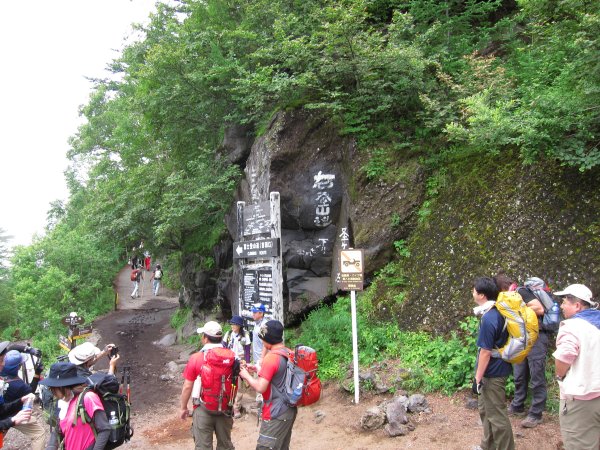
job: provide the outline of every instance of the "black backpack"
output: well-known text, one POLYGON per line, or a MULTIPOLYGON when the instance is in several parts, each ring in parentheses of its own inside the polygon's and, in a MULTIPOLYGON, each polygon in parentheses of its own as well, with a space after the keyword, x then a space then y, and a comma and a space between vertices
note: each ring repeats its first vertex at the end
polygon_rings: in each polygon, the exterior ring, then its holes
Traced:
POLYGON ((88 386, 81 393, 78 398, 77 413, 74 420, 76 424, 77 417, 81 417, 83 422, 91 424, 95 436, 97 435, 92 419, 87 413, 84 407, 83 402, 84 395, 90 391, 95 392, 100 398, 109 422, 111 426, 111 433, 105 449, 108 450, 116 448, 130 440, 133 435, 133 429, 130 423, 130 412, 131 406, 125 394, 119 393, 119 383, 115 375, 98 372, 88 377, 88 386))

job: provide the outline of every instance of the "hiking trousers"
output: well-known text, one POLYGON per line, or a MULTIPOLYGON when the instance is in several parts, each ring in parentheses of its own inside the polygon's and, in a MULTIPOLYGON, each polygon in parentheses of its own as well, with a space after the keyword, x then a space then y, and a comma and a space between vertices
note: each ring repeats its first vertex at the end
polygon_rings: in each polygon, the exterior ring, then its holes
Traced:
POLYGON ((600 397, 590 400, 561 399, 559 415, 561 433, 565 450, 598 450, 600 447, 600 397))
POLYGON ((515 447, 511 424, 507 413, 505 389, 506 381, 506 377, 502 377, 488 378, 484 377, 483 380, 484 385, 481 393, 478 398, 478 402, 479 412, 483 427, 483 438, 480 445, 483 450, 514 450, 515 447))
POLYGON ((234 450, 235 448, 231 440, 231 434, 233 423, 232 417, 222 414, 215 414, 208 411, 201 405, 194 410, 193 415, 192 436, 193 434, 195 445, 195 450, 213 450, 213 432, 216 436, 217 442, 216 450, 234 450))
POLYGON ((257 443, 256 450, 289 450, 293 426, 297 415, 297 407, 291 407, 277 418, 266 421, 262 421, 259 433, 259 437, 257 443))
POLYGON ((545 374, 546 360, 549 338, 548 334, 541 331, 530 353, 522 363, 512 365, 515 385, 515 391, 511 406, 514 411, 523 411, 525 401, 527 397, 528 385, 531 384, 531 404, 528 415, 537 419, 542 419, 542 414, 545 409, 547 397, 547 390, 545 374))
POLYGON ((32 450, 44 450, 46 447, 46 441, 48 437, 48 433, 45 426, 41 421, 41 419, 36 412, 28 422, 19 425, 15 425, 14 428, 21 432, 31 440, 31 446, 32 450))

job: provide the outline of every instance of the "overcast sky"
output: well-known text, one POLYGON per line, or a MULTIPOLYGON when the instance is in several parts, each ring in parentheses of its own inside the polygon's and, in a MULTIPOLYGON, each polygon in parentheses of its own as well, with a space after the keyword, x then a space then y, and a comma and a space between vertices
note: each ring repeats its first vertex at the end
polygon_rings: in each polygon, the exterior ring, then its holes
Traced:
POLYGON ((118 56, 127 38, 132 36, 131 23, 147 22, 148 15, 155 10, 155 0, 1 0, 0 5, 0 187, 0 228, 14 237, 9 245, 30 244, 33 234, 42 232, 50 202, 57 199, 67 200, 67 191, 63 173, 67 167, 68 137, 74 134, 81 123, 78 113, 79 106, 87 102, 92 85, 85 77, 103 77, 108 63, 118 56))

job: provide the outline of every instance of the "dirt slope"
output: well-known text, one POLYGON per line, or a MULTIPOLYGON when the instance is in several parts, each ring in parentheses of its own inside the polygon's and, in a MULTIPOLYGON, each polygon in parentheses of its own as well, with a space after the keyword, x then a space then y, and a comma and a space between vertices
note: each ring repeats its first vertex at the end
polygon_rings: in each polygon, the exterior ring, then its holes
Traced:
MULTIPOLYGON (((164 291, 157 297, 152 296, 148 273, 143 283, 143 296, 139 299, 130 299, 129 268, 124 268, 115 283, 121 300, 118 311, 109 314, 94 323, 100 345, 113 341, 119 346, 123 364, 131 366, 131 395, 134 411, 132 420, 136 432, 131 442, 121 448, 128 449, 152 449, 173 450, 194 448, 190 433, 191 419, 182 422, 177 416, 181 377, 175 380, 163 381, 160 376, 167 373, 165 363, 180 360, 180 354, 191 350, 183 346, 161 347, 153 343, 170 332, 169 319, 177 306, 175 294, 164 291)), ((318 404, 300 410, 294 429, 291 448, 300 449, 421 449, 425 450, 468 449, 479 443, 482 431, 477 412, 464 408, 464 394, 458 394, 451 398, 438 395, 427 396, 433 413, 411 416, 417 429, 405 437, 388 438, 382 430, 372 433, 363 432, 358 423, 365 410, 389 397, 363 394, 359 405, 353 404, 353 397, 342 393, 334 384, 325 386, 323 398, 318 404), (320 411, 326 415, 320 424, 315 421, 315 411, 320 411)), ((544 424, 533 430, 519 428, 519 420, 512 420, 517 449, 553 450, 562 448, 557 419, 547 417, 544 424)), ((233 441, 238 450, 254 450, 258 432, 256 416, 250 412, 234 423, 233 441)), ((246 407, 252 406, 255 396, 248 390, 242 401, 246 407)), ((24 446, 4 446, 10 450, 24 449, 24 446)))

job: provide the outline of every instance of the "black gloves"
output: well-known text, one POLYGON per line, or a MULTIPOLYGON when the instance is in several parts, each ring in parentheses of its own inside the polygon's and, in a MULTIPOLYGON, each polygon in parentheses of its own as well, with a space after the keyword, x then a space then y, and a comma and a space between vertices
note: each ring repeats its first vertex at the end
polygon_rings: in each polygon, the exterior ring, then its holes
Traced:
POLYGON ((484 387, 483 379, 478 383, 477 383, 475 378, 473 378, 472 388, 472 392, 476 395, 480 395, 482 393, 483 385, 484 387))
POLYGON ((40 357, 34 367, 34 373, 39 376, 43 371, 44 369, 44 367, 42 359, 40 357))
POLYGON ((41 358, 42 354, 41 350, 33 347, 27 346, 24 351, 29 354, 38 358, 41 358))

